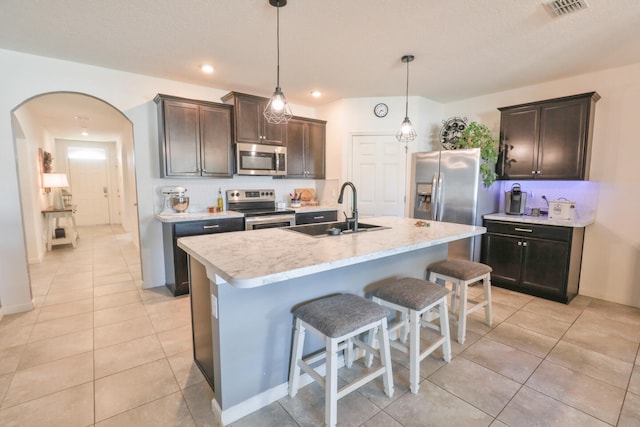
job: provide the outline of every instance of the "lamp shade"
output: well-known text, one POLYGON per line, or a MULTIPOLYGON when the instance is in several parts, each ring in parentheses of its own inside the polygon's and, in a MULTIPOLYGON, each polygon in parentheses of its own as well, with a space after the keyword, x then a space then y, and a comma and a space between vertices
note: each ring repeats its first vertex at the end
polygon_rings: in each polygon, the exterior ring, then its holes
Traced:
POLYGON ((56 188, 67 187, 69 186, 67 176, 66 174, 54 173, 44 173, 43 176, 43 187, 52 188, 56 188))

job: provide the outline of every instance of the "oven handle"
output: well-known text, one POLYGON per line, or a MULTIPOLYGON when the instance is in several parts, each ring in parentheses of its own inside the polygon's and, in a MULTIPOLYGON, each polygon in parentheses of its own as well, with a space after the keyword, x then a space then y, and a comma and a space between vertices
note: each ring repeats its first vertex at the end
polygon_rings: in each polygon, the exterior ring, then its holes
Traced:
POLYGON ((271 216, 245 217, 246 223, 261 223, 278 222, 291 221, 295 219, 295 215, 273 215, 271 216))

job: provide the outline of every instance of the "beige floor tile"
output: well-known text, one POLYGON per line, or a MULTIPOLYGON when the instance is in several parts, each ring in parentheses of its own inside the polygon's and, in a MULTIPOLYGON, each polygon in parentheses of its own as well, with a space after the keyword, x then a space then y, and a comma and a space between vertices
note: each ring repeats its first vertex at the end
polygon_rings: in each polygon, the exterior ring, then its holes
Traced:
POLYGON ((141 299, 137 290, 129 290, 131 291, 117 293, 96 297, 94 299, 94 304, 95 310, 100 310, 108 308, 120 306, 130 304, 136 302, 141 302, 141 299))
MULTIPOLYGON (((503 322, 517 311, 518 309, 510 305, 503 304, 492 300, 492 325, 496 325, 503 322)), ((468 318, 474 318, 483 323, 487 322, 486 321, 485 313, 484 308, 471 314, 468 318)), ((486 328, 490 328, 488 324, 486 328)))
POLYGON ((126 281, 133 280, 131 274, 126 269, 126 272, 119 273, 115 274, 111 274, 102 276, 98 276, 93 279, 94 286, 98 286, 126 281))
POLYGON ((116 323, 112 323, 105 326, 96 327, 94 331, 94 349, 100 349, 115 344, 150 335, 155 334, 153 327, 145 312, 142 316, 116 323))
POLYGON ((640 322, 635 322, 631 320, 631 316, 626 317, 613 315, 609 316, 605 316, 598 311, 587 309, 576 322, 574 326, 582 326, 587 327, 625 339, 636 343, 640 343, 640 322))
POLYGON ((181 389, 183 389, 198 383, 198 382, 205 381, 205 379, 199 368, 195 364, 192 351, 185 351, 187 352, 178 353, 168 357, 169 362, 175 377, 181 389))
POLYGON ((521 384, 462 357, 458 357, 429 377, 430 381, 494 417, 501 411, 520 388, 521 384))
POLYGON ((155 301, 166 301, 174 298, 169 289, 165 286, 156 287, 147 289, 143 289, 140 291, 141 297, 145 303, 145 304, 154 302, 155 301))
POLYGON ((95 406, 96 422, 104 420, 160 398, 179 391, 179 387, 175 380, 172 372, 166 359, 162 359, 109 376, 95 380, 95 406))
POLYGON ((61 283, 68 283, 85 282, 91 283, 93 279, 93 275, 92 271, 77 271, 75 272, 70 272, 66 273, 58 274, 52 279, 52 284, 61 283))
POLYGON ((38 317, 38 322, 41 322, 60 318, 93 311, 93 298, 48 306, 44 306, 40 308, 40 313, 38 317))
POLYGON ((552 348, 556 344, 557 340, 542 334, 532 331, 524 329, 518 327, 507 323, 504 323, 499 325, 487 335, 487 338, 494 340, 541 358, 545 357, 552 348))
POLYGON ((93 289, 93 283, 89 280, 90 281, 67 282, 57 283, 50 285, 48 293, 71 293, 76 291, 89 290, 93 289))
POLYGON ((402 427, 402 425, 391 417, 391 416, 382 411, 380 411, 371 418, 364 423, 362 427, 402 427))
POLYGON ((618 388, 580 373, 545 360, 527 382, 527 386, 608 423, 612 424, 616 423, 620 412, 625 393, 624 389, 618 388))
POLYGON ((424 381, 417 395, 407 393, 383 410, 404 426, 415 426, 419 425, 423 427, 458 426, 472 427, 477 426, 487 426, 493 418, 461 399, 452 395, 429 381, 424 381), (455 420, 451 417, 455 413, 455 420))
POLYGON ((628 391, 640 396, 640 366, 636 365, 637 366, 634 366, 630 381, 629 380, 628 391))
POLYGON ((94 265, 94 279, 98 278, 102 279, 108 276, 130 274, 128 266, 123 260, 122 262, 114 265, 105 264, 103 265, 94 265))
POLYGON ((3 324, 5 323, 0 323, 0 350, 5 349, 16 346, 22 345, 27 343, 31 332, 33 328, 33 325, 14 326, 7 326, 3 324))
POLYGON ((94 287, 94 297, 99 297, 118 293, 122 292, 133 291, 133 290, 138 291, 138 289, 134 282, 135 281, 124 281, 111 284, 99 286, 94 287))
POLYGON ((55 291, 50 291, 45 299, 44 306, 47 306, 64 303, 68 303, 74 301, 85 300, 83 299, 93 298, 93 289, 90 287, 82 289, 75 289, 71 291, 66 290, 62 291, 57 290, 55 291))
POLYGON ((94 353, 95 367, 95 378, 100 378, 154 361, 165 357, 164 353, 158 340, 155 335, 150 335, 145 337, 139 338, 96 350, 94 353))
POLYGON ((121 322, 142 316, 146 314, 143 304, 139 302, 105 309, 94 312, 94 327, 99 327, 121 322))
POLYGON ((601 300, 594 299, 591 304, 587 307, 587 312, 594 312, 598 315, 603 316, 607 318, 625 323, 631 323, 640 326, 640 308, 623 305, 601 300))
POLYGON ((192 342, 192 336, 191 325, 189 324, 178 328, 172 329, 158 333, 158 337, 167 356, 186 351, 192 351, 193 347, 192 342))
POLYGON ((93 425, 94 418, 93 407, 93 383, 86 383, 32 400, 10 408, 0 410, 0 425, 7 427, 39 426, 56 427, 85 426, 93 425))
POLYGON ((24 369, 83 353, 93 350, 93 329, 86 330, 56 337, 29 343, 25 346, 19 365, 19 369, 24 369))
POLYGON ((518 350, 502 343, 486 338, 482 338, 462 353, 461 356, 500 374, 517 382, 523 384, 540 364, 542 359, 526 352, 518 350))
POLYGON ((567 332, 562 340, 586 348, 596 351, 623 361, 633 363, 637 354, 638 343, 624 338, 614 333, 608 328, 600 328, 587 322, 576 322, 567 332))
POLYGON ((610 425, 608 424, 584 413, 584 412, 562 403, 557 400, 529 388, 525 386, 521 389, 497 418, 500 421, 511 427, 531 427, 534 419, 536 426, 555 427, 567 427, 571 426, 590 427, 606 427, 610 425))
POLYGON ((56 319, 35 324, 28 342, 32 342, 45 339, 93 328, 93 313, 89 312, 56 319))
POLYGON ((15 327, 26 326, 32 325, 36 323, 39 313, 39 309, 35 309, 25 312, 17 313, 3 316, 0 326, 0 331, 5 328, 10 329, 15 327))
POLYGON ((2 405, 3 409, 40 397, 75 386, 93 381, 93 352, 88 352, 16 372, 2 405))
POLYGON ((605 355, 561 340, 550 353, 547 360, 615 386, 621 388, 626 388, 633 367, 632 363, 622 361, 605 355))
POLYGON ((178 426, 183 427, 196 426, 185 401, 181 393, 175 393, 143 405, 103 421, 96 424, 96 427, 120 427, 125 426, 148 427, 171 427, 178 426))
POLYGON ((627 393, 626 396, 621 413, 617 426, 620 427, 635 427, 640 426, 640 396, 632 393, 627 393))
POLYGON ((165 312, 150 313, 149 317, 155 329, 158 333, 172 329, 179 328, 190 325, 191 323, 191 316, 190 309, 176 306, 175 310, 172 314, 172 316, 167 316, 165 312))
POLYGON ((516 326, 546 335, 556 339, 560 339, 564 333, 568 330, 571 325, 571 323, 555 319, 545 315, 529 311, 521 310, 509 317, 505 322, 516 326))
POLYGON ((183 392, 184 398, 195 421, 198 426, 209 427, 218 427, 220 426, 213 414, 211 401, 214 397, 214 394, 207 382, 205 381, 184 389, 183 392))
POLYGON ((8 390, 14 375, 12 371, 11 373, 8 373, 0 375, 0 408, 7 391, 8 390))
POLYGON ((231 427, 252 427, 256 426, 267 427, 297 427, 299 425, 285 410, 279 403, 272 403, 251 414, 246 416, 231 424, 231 427))
POLYGON ((493 286, 492 287, 492 302, 510 306, 520 309, 534 298, 530 296, 525 294, 524 294, 493 286))
POLYGON ((0 375, 13 372, 17 369, 22 353, 24 349, 24 345, 9 347, 4 349, 0 349, 0 375))
POLYGON ((558 320, 569 323, 575 321, 582 312, 582 308, 575 307, 568 305, 538 298, 535 298, 524 306, 522 310, 529 311, 557 319, 558 320))

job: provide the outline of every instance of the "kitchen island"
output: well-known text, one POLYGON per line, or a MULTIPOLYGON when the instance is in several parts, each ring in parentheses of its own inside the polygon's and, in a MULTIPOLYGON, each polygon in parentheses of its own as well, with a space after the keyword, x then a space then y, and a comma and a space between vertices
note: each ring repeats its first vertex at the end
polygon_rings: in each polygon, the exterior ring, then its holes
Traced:
MULTIPOLYGON (((333 236, 313 237, 280 228, 180 238, 177 244, 190 255, 190 290, 194 331, 194 358, 214 390, 213 410, 224 426, 286 395, 293 320, 291 312, 298 305, 323 296, 346 292, 362 295, 377 285, 400 276, 424 278, 427 264, 447 258, 447 242, 484 234, 484 227, 430 221, 427 226, 416 226, 416 219, 393 217, 367 218, 367 223, 386 227, 378 230, 333 236)), ((322 347, 320 340, 310 337, 305 344, 305 353, 322 347)))

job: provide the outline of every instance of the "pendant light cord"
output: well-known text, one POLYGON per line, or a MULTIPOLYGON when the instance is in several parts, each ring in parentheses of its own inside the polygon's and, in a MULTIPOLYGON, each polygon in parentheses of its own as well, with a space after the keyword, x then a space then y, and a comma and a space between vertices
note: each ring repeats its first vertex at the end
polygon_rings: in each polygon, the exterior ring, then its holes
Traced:
POLYGON ((280 66, 279 61, 280 57, 279 40, 279 18, 280 2, 278 1, 276 6, 277 12, 277 85, 278 89, 280 87, 279 82, 279 73, 280 69, 279 68, 280 66))
POLYGON ((406 89, 406 96, 405 113, 405 117, 408 117, 408 97, 409 77, 409 60, 406 61, 407 66, 407 70, 406 89))

